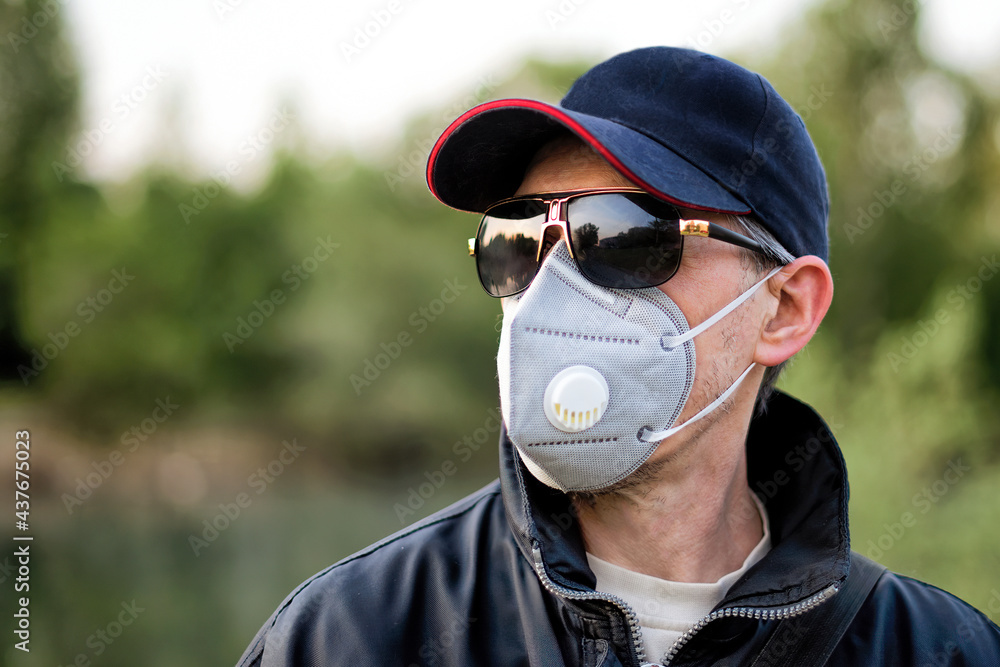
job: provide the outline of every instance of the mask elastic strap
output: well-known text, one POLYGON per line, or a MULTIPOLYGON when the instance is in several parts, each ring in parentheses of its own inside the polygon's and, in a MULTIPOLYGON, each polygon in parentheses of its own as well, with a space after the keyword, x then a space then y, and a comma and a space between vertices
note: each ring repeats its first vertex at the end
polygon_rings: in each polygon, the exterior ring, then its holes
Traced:
POLYGON ((677 336, 662 335, 660 343, 664 350, 670 350, 693 338, 719 321, 752 296, 759 287, 783 268, 780 266, 775 268, 761 280, 703 322, 685 333, 677 336))
POLYGON ((652 432, 645 427, 639 432, 638 440, 645 442, 657 442, 664 439, 706 416, 724 402, 736 389, 754 367, 757 363, 751 363, 749 367, 735 380, 731 386, 727 389, 716 399, 688 420, 681 424, 662 431, 652 432))

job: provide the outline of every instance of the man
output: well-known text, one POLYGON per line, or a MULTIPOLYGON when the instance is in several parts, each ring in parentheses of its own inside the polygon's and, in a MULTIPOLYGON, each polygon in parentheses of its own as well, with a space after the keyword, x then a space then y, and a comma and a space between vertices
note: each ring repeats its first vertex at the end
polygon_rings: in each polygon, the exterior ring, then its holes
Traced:
POLYGON ((316 575, 288 597, 249 646, 241 665, 853 665, 996 665, 1000 660, 1000 630, 975 609, 943 591, 884 570, 849 551, 845 465, 829 429, 809 407, 771 389, 778 369, 811 339, 833 299, 826 231, 828 209, 825 174, 802 122, 762 77, 719 58, 688 50, 651 47, 616 56, 581 77, 558 107, 524 99, 489 102, 465 113, 440 137, 428 161, 429 188, 447 205, 485 214, 471 247, 483 287, 505 308, 498 364, 503 423, 500 481, 316 575))

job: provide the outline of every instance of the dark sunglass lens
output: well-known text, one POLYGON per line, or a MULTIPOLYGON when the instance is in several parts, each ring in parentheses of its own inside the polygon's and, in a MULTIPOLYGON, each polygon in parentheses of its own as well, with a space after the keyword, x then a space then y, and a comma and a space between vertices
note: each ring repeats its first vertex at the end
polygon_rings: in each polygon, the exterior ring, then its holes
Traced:
POLYGON ((622 288, 640 288, 662 284, 674 274, 680 262, 682 244, 677 221, 678 214, 675 208, 641 193, 631 194, 600 194, 585 196, 570 201, 567 214, 573 237, 573 249, 582 273, 590 280, 605 287, 622 288))
POLYGON ((510 296, 526 288, 537 272, 537 256, 541 224, 547 211, 541 200, 520 200, 497 205, 488 210, 481 224, 478 236, 477 267, 482 285, 490 295, 497 297, 510 296))

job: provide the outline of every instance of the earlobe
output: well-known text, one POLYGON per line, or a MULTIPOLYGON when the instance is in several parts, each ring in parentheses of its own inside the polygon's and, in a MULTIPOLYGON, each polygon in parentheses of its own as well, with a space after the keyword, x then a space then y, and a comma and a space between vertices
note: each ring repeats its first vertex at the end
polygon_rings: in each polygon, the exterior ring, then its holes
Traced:
POLYGON ((832 276, 826 263, 817 256, 810 255, 799 258, 784 267, 772 280, 777 286, 771 290, 775 301, 771 314, 762 322, 759 340, 755 350, 754 361, 765 366, 774 366, 788 359, 805 346, 817 330, 831 303, 833 294, 832 276))

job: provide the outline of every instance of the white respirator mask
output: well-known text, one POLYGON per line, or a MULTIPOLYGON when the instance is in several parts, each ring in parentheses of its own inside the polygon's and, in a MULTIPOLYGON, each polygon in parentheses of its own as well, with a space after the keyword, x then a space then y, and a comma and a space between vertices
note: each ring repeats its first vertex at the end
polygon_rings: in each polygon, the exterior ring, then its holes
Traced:
POLYGON ((562 491, 592 491, 606 488, 628 477, 650 457, 660 441, 712 412, 733 393, 756 364, 751 364, 726 391, 683 424, 674 425, 690 394, 696 373, 694 337, 738 307, 781 268, 775 270, 692 330, 677 304, 657 287, 625 290, 599 287, 582 276, 562 239, 549 252, 528 289, 504 300, 504 314, 497 360, 501 407, 508 434, 526 468, 540 481, 562 491))

